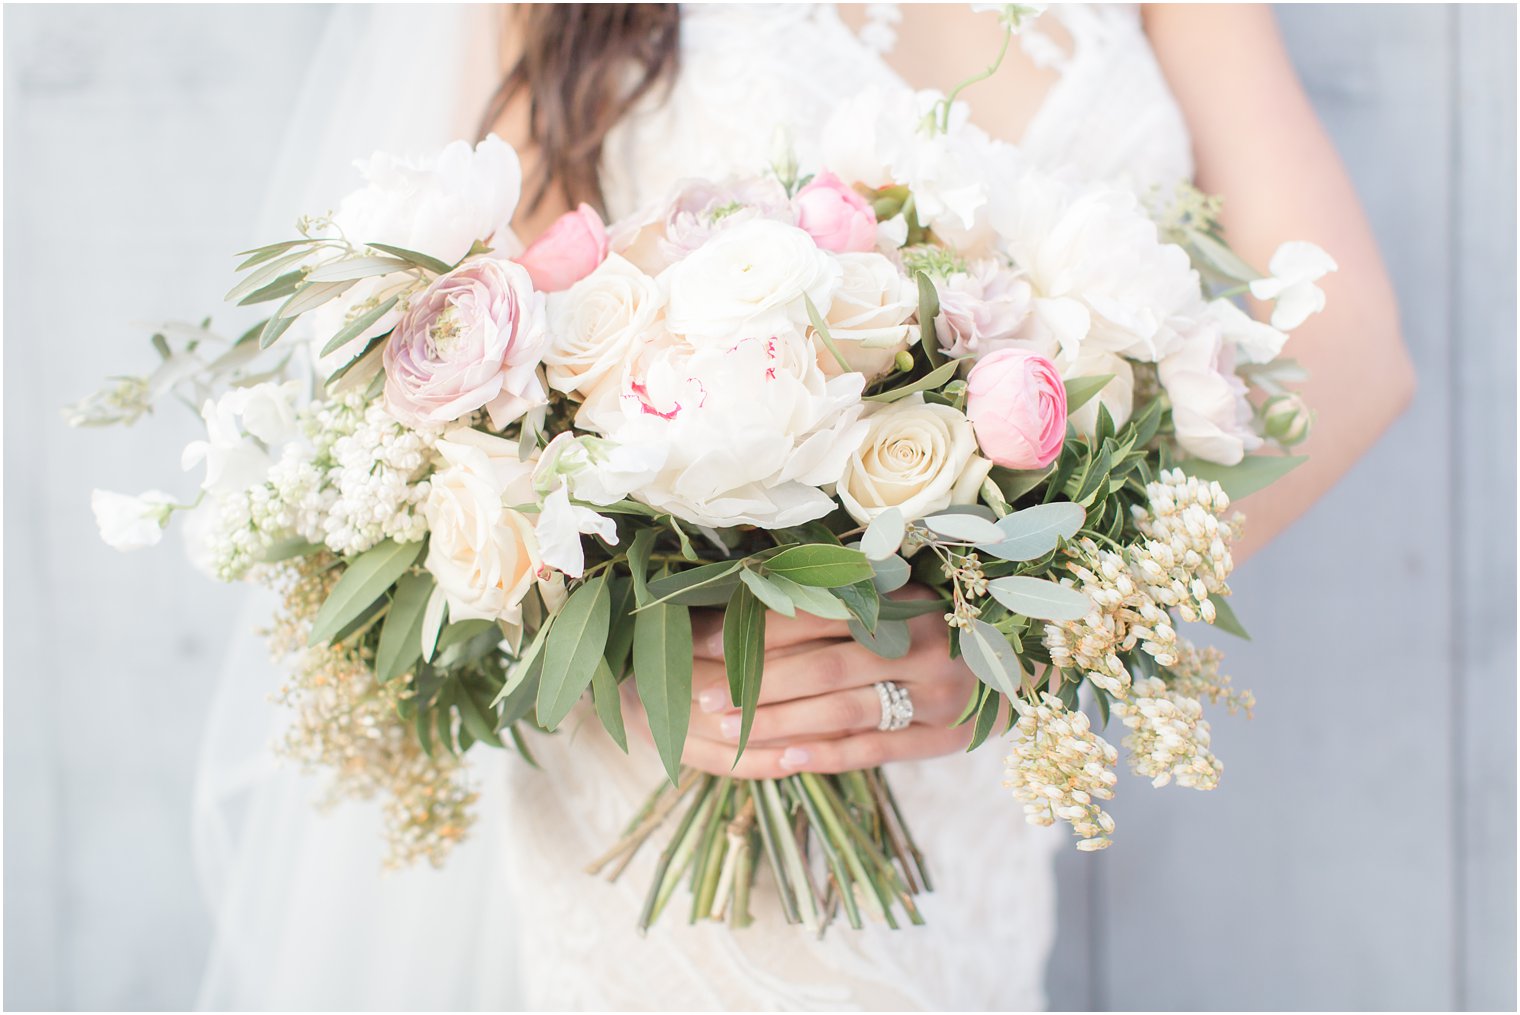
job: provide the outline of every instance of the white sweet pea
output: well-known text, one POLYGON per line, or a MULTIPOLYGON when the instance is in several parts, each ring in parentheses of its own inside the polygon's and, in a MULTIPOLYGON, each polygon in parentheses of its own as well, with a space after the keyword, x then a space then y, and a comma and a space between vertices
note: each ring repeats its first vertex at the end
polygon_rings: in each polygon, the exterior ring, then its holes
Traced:
POLYGON ((666 450, 656 446, 626 446, 595 436, 565 432, 552 439, 542 452, 534 472, 534 488, 543 494, 561 485, 567 485, 571 496, 576 500, 597 505, 612 504, 625 498, 655 477, 665 462, 666 450))
POLYGON ((568 489, 562 485, 551 492, 543 499, 535 526, 540 558, 544 564, 572 578, 579 578, 584 570, 584 552, 581 538, 582 534, 594 534, 611 546, 617 543, 615 522, 589 508, 571 503, 568 489))
POLYGON ((1288 336, 1275 327, 1255 320, 1233 303, 1226 299, 1211 300, 1202 314, 1218 324, 1224 337, 1233 343, 1241 359, 1246 362, 1259 364, 1271 362, 1280 354, 1288 336))
POLYGON ((275 459, 270 451, 300 437, 297 403, 301 392, 300 382, 290 381, 281 384, 269 382, 230 391, 218 400, 208 400, 201 409, 207 428, 207 440, 191 442, 182 453, 181 465, 187 470, 204 461, 207 467, 202 489, 215 494, 239 493, 266 480, 275 459))
POLYGON ((91 493, 91 505, 102 540, 114 549, 127 551, 144 548, 158 544, 175 506, 174 499, 168 494, 154 489, 136 496, 97 489, 91 493))
POLYGON ((1250 282, 1250 292, 1258 299, 1276 301, 1271 319, 1272 327, 1288 332, 1301 325, 1309 316, 1322 310, 1325 304, 1325 293, 1313 283, 1328 273, 1338 269, 1337 263, 1320 246, 1304 241, 1289 241, 1280 246, 1269 263, 1270 276, 1250 282))

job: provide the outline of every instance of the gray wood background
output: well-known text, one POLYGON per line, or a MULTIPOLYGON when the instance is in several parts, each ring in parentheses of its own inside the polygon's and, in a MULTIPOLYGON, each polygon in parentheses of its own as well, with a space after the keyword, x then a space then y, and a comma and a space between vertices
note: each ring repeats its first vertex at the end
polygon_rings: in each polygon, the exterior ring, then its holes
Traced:
MULTIPOLYGON (((1130 785, 1114 811, 1124 834, 1106 854, 1063 856, 1061 930, 1050 983, 1054 1007, 1138 1009, 1515 1008, 1515 8, 1299 6, 1279 10, 1294 58, 1359 187, 1390 261, 1421 382, 1416 403, 1383 443, 1293 531, 1237 575, 1238 604, 1257 640, 1229 646, 1232 674, 1262 700, 1254 721, 1218 719, 1215 738, 1228 767, 1224 791, 1208 795, 1130 785)), ((169 414, 126 432, 71 432, 57 411, 101 374, 140 368, 150 356, 139 323, 199 315, 229 283, 219 252, 248 240, 282 121, 325 8, 194 6, 5 8, 5 361, 5 1005, 9 1008, 181 1008, 192 1002, 209 931, 190 864, 189 807, 199 733, 240 592, 205 584, 172 549, 122 557, 95 541, 87 502, 90 487, 138 490, 152 474, 174 489, 177 448, 194 434, 190 416, 169 414)))

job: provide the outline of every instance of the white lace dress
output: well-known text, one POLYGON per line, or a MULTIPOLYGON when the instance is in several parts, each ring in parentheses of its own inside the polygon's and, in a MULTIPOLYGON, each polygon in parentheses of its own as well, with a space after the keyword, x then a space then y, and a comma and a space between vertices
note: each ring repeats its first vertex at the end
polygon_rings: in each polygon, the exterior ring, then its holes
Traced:
MULTIPOLYGON (((1053 851, 1068 839, 1057 830, 1030 827, 1002 788, 1002 751, 995 740, 972 754, 889 766, 889 775, 931 867, 937 889, 921 903, 928 926, 894 931, 876 925, 857 932, 840 922, 821 941, 784 921, 770 893, 757 891, 756 925, 736 934, 712 925, 688 926, 675 905, 644 939, 632 929, 659 849, 650 844, 615 886, 583 874, 580 866, 607 847, 663 773, 652 750, 639 744, 625 757, 585 711, 563 736, 533 738, 542 771, 513 766, 509 775, 509 861, 524 932, 518 969, 526 1007, 555 1009, 900 1010, 931 1009, 1035 1009, 1043 1006, 1043 974, 1054 929, 1053 851)), ((879 56, 840 21, 832 5, 687 5, 683 10, 681 75, 667 99, 624 122, 607 140, 603 179, 611 216, 620 216, 659 196, 682 177, 752 172, 772 157, 775 127, 789 126, 805 159, 810 135, 840 100, 867 86, 905 88, 879 56)), ((1128 176, 1143 184, 1174 181, 1191 175, 1187 134, 1131 7, 1059 9, 1073 47, 1067 52, 1039 34, 1025 41, 1037 60, 1053 62, 1063 71, 1021 143, 1031 155, 1096 177, 1128 176)))

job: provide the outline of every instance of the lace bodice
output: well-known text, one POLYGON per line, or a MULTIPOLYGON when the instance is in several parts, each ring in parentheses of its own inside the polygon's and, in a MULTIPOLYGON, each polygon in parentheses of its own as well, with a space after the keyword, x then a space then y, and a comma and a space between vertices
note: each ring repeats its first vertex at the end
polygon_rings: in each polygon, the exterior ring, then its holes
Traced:
MULTIPOLYGON (((870 87, 887 90, 910 87, 883 60, 878 50, 891 42, 890 18, 874 22, 865 42, 841 21, 833 4, 686 4, 682 10, 681 72, 667 94, 655 95, 609 134, 604 148, 603 179, 610 214, 617 218, 664 194, 679 179, 753 172, 769 162, 776 148, 778 130, 790 130, 805 165, 821 125, 841 100, 870 87)), ((1037 163, 1060 167, 1092 179, 1124 178, 1141 187, 1175 182, 1193 175, 1187 129, 1143 33, 1137 5, 1073 5, 1054 6, 1021 33, 1020 44, 1036 65, 1058 69, 1059 77, 1018 143, 1025 155, 1037 163), (1059 19, 1070 42, 1064 46, 1040 26, 1045 19, 1059 19)))

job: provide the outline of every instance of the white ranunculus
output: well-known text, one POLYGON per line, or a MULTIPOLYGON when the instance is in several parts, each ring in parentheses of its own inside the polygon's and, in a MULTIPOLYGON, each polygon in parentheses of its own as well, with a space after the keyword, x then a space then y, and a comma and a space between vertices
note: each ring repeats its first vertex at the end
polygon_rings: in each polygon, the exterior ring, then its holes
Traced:
POLYGON ((532 481, 533 462, 520 462, 517 443, 464 427, 439 440, 436 447, 446 464, 432 475, 423 511, 429 527, 429 544, 425 564, 447 600, 451 619, 501 619, 515 624, 520 618, 520 603, 533 584, 543 562, 533 523, 517 506, 535 503, 532 481))
POLYGON ((1254 412, 1246 396, 1246 384, 1234 373, 1234 346, 1227 342, 1217 321, 1205 320, 1182 332, 1180 346, 1158 364, 1158 377, 1172 404, 1172 416, 1179 445, 1193 456, 1223 465, 1237 465, 1246 454, 1263 444, 1253 425, 1254 412))
POLYGON ((742 524, 773 528, 800 524, 826 515, 834 503, 820 488, 836 481, 865 428, 859 421, 864 377, 852 372, 830 379, 819 369, 813 345, 800 330, 790 328, 773 335, 695 344, 671 334, 642 344, 624 372, 617 394, 584 406, 580 422, 620 446, 665 455, 657 475, 632 493, 633 497, 686 522, 718 528, 742 524))
POLYGON ((1112 375, 1112 379, 1090 400, 1068 416, 1068 420, 1081 435, 1090 437, 1096 432, 1099 405, 1106 407, 1116 427, 1122 427, 1131 417, 1133 410, 1134 378, 1133 369, 1129 361, 1113 353, 1097 350, 1085 350, 1075 358, 1057 357, 1055 362, 1063 380, 1069 381, 1075 378, 1112 375))
POLYGON ((612 254, 588 276, 565 291, 549 295, 547 304, 550 340, 544 359, 549 386, 586 401, 609 378, 615 383, 634 343, 654 327, 664 306, 664 296, 657 282, 617 254, 612 254))
MULTIPOLYGON (((831 339, 851 369, 864 374, 869 382, 891 371, 897 353, 917 341, 917 326, 905 323, 916 313, 918 299, 917 288, 889 259, 878 253, 841 253, 835 257, 842 268, 842 278, 825 318, 831 339)), ((826 375, 833 376, 842 372, 839 363, 820 340, 818 344, 818 363, 826 375)))
POLYGON ((865 418, 868 428, 864 439, 850 456, 836 489, 840 500, 852 518, 864 526, 889 508, 897 508, 908 522, 938 513, 953 504, 973 504, 993 464, 977 454, 978 446, 972 425, 964 414, 952 407, 924 401, 919 393, 891 403, 871 407, 865 418))
POLYGON ((168 520, 174 509, 174 499, 163 491, 151 490, 136 496, 97 489, 91 493, 91 505, 102 540, 114 549, 126 551, 144 548, 158 544, 168 520))
POLYGON ((188 470, 203 461, 207 466, 202 488, 214 494, 239 493, 264 481, 276 458, 271 451, 301 435, 297 406, 302 387, 296 380, 282 383, 267 382, 230 391, 217 400, 208 400, 201 409, 207 428, 207 439, 188 444, 182 455, 182 467, 188 470))
POLYGON ((800 228, 765 219, 754 219, 719 232, 709 242, 668 269, 663 276, 668 290, 667 325, 672 332, 694 342, 711 341, 727 345, 737 338, 766 337, 808 325, 804 297, 810 298, 821 314, 827 312, 842 270, 832 256, 818 248, 810 236, 800 228))
POLYGON ((1169 353, 1177 340, 1168 320, 1200 301, 1200 283, 1186 253, 1176 245, 1164 243, 1132 192, 1108 185, 1074 183, 1032 170, 1000 189, 993 219, 1010 255, 1033 288, 1034 301, 1019 336, 1035 342, 1053 342, 1068 356, 1076 355, 1080 346, 1116 353, 1138 361, 1156 361, 1169 353))
POLYGON ((1289 331, 1301 325, 1308 317, 1324 309, 1325 293, 1313 283, 1328 273, 1337 270, 1338 265, 1330 255, 1317 245, 1304 241, 1289 241, 1280 246, 1269 263, 1270 277, 1250 282, 1250 291, 1258 299, 1276 301, 1271 320, 1272 327, 1284 331, 1289 331))
MULTIPOLYGON (((365 184, 345 197, 332 217, 334 236, 339 233, 356 245, 377 242, 426 254, 453 266, 480 240, 501 256, 516 255, 521 246, 510 225, 520 199, 522 172, 516 151, 493 133, 475 146, 459 139, 431 157, 406 157, 380 152, 355 164, 365 184)), ((338 297, 311 311, 302 328, 309 328, 318 349, 344 326, 353 310, 396 282, 394 275, 362 279, 338 297)), ((350 360, 371 338, 392 328, 401 315, 398 309, 391 311, 347 345, 320 359, 319 369, 327 373, 350 360)))

